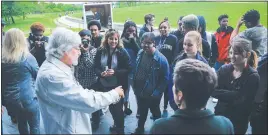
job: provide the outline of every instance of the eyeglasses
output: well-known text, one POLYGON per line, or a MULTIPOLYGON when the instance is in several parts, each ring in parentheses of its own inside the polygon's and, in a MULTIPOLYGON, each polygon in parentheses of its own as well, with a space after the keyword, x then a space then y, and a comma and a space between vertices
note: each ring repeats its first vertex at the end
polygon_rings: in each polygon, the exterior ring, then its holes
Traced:
POLYGON ((142 42, 141 45, 143 47, 152 47, 153 46, 153 42, 142 42))
POLYGON ((77 46, 79 47, 73 47, 73 49, 80 51, 81 50, 80 46, 82 45, 77 46))

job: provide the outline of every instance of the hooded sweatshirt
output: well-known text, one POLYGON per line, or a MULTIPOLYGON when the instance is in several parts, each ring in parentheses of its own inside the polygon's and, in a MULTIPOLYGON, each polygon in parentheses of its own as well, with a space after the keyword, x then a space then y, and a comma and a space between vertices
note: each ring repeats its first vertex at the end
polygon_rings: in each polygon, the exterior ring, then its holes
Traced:
POLYGON ((197 16, 199 21, 199 27, 203 28, 202 29, 202 31, 200 32, 202 39, 206 40, 209 44, 211 49, 210 48, 211 52, 209 62, 209 64, 210 62, 213 66, 218 56, 218 47, 215 36, 211 33, 206 32, 206 22, 204 17, 202 16, 197 16))

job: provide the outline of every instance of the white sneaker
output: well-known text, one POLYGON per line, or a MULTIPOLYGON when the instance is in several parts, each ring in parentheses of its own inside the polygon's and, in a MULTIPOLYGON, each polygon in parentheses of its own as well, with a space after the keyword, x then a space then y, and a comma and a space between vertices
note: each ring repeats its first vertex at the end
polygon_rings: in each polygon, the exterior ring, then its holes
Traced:
POLYGON ((218 99, 214 98, 212 100, 213 103, 217 103, 218 101, 218 99))

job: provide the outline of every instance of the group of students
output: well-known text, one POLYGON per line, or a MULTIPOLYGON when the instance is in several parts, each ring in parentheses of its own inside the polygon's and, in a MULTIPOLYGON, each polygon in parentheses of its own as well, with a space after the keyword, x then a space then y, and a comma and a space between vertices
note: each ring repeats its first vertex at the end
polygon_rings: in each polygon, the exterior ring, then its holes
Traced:
POLYGON ((266 133, 266 124, 267 64, 267 29, 259 24, 260 14, 255 10, 249 10, 239 21, 235 29, 228 25, 228 15, 219 15, 218 22, 220 26, 214 34, 206 32, 206 23, 203 16, 197 16, 192 14, 179 18, 177 31, 171 31, 167 17, 158 25, 159 35, 155 34, 153 26, 155 18, 154 14, 147 14, 144 18, 145 23, 138 33, 137 25, 131 20, 126 21, 121 36, 116 29, 109 29, 104 35, 100 35, 101 25, 99 21, 93 20, 88 23, 88 30, 82 30, 78 34, 64 28, 58 28, 54 30, 50 38, 43 36, 45 29, 41 23, 34 23, 31 27, 31 33, 26 44, 22 30, 12 28, 6 32, 2 46, 2 73, 5 78, 2 82, 2 102, 11 117, 18 120, 19 133, 39 133, 40 119, 40 111, 43 118, 46 134, 55 133, 91 133, 99 127, 100 118, 103 114, 102 109, 108 106, 115 124, 109 128, 111 132, 124 135, 124 117, 132 112, 129 101, 129 91, 133 89, 137 103, 137 109, 138 126, 134 133, 139 134, 144 133, 144 128, 149 108, 152 114, 152 119, 156 120, 149 133, 156 134, 178 134, 182 133, 245 134, 250 120, 252 128, 252 133, 266 133), (211 96, 219 100, 215 108, 215 114, 206 108, 206 103, 211 96), (168 102, 175 112, 170 118, 159 118, 166 117, 168 102), (164 111, 161 117, 160 102, 164 94, 164 111), (247 29, 239 34, 239 29, 244 22, 247 29), (28 132, 27 123, 31 127, 28 132))

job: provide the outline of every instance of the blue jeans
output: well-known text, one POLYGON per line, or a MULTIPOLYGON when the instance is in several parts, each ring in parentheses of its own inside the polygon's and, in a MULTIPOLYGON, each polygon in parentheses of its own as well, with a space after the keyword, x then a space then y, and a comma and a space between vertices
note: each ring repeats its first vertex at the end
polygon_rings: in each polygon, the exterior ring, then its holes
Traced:
POLYGON ((129 100, 129 94, 130 90, 133 90, 133 74, 129 74, 128 77, 128 90, 125 91, 124 103, 128 102, 129 100))
POLYGON ((224 62, 220 62, 216 61, 214 66, 215 70, 215 71, 219 71, 218 70, 221 66, 225 64, 224 62))
POLYGON ((21 109, 17 111, 18 113, 17 112, 18 127, 20 134, 40 134, 40 114, 39 105, 37 99, 35 98, 32 103, 28 106, 20 108, 21 109), (28 129, 28 124, 30 128, 30 132, 28 129))

